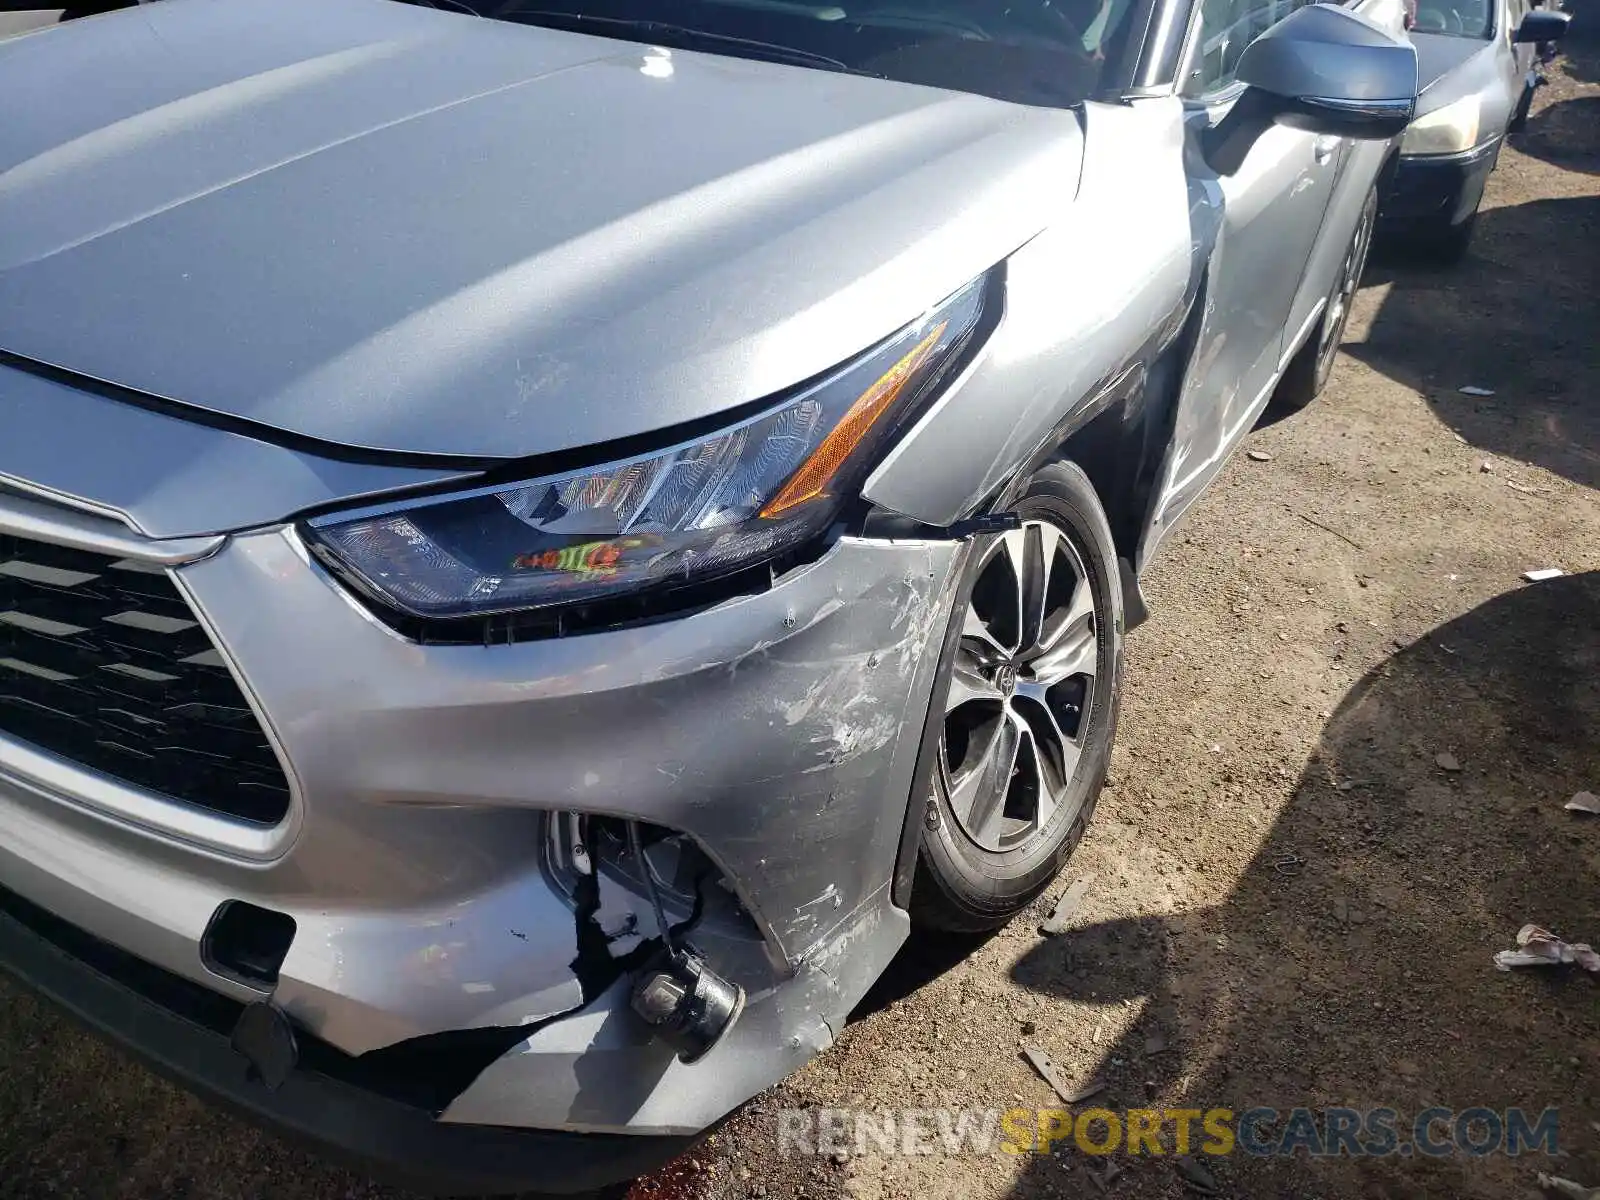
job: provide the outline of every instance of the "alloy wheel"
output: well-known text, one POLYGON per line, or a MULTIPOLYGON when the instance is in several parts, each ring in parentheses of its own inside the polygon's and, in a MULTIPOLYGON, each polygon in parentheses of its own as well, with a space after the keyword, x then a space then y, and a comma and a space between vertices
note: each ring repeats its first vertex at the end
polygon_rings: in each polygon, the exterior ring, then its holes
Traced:
POLYGON ((1368 259, 1376 215, 1376 203, 1370 199, 1364 207, 1334 289, 1328 300, 1327 314, 1322 322, 1318 350, 1318 377, 1325 378, 1340 347, 1352 304, 1368 259))
POLYGON ((952 815, 970 840, 990 852, 1012 851, 1038 838, 1050 827, 1068 793, 1089 736, 1099 651, 1099 619, 1092 587, 1079 551, 1062 531, 1044 520, 1030 520, 1020 529, 1002 534, 985 548, 959 637, 945 709, 941 766, 952 815))

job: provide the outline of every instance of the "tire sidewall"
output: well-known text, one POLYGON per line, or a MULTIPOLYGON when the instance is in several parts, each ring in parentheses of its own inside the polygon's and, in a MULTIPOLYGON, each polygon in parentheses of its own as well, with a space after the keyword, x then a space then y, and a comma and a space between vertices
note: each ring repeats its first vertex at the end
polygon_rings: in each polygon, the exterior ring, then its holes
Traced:
MULTIPOLYGON (((1094 735, 1079 762, 1066 804, 1060 806, 1045 835, 1003 853, 985 850, 971 840, 953 816, 938 760, 943 755, 942 742, 921 787, 928 798, 916 888, 936 888, 945 902, 940 909, 954 909, 970 927, 982 927, 1006 918, 1049 884, 1083 837, 1107 770, 1120 705, 1124 612, 1116 553, 1107 521, 1088 478, 1074 464, 1056 463, 1039 470, 1011 508, 1021 519, 1047 519, 1068 537, 1081 558, 1095 596, 1096 611, 1110 618, 1099 622, 1096 685, 1089 715, 1094 735), (1082 802, 1076 813, 1071 810, 1081 796, 1082 802)), ((958 631, 992 536, 973 544, 951 614, 952 635, 945 638, 933 701, 934 718, 942 722, 958 631)))

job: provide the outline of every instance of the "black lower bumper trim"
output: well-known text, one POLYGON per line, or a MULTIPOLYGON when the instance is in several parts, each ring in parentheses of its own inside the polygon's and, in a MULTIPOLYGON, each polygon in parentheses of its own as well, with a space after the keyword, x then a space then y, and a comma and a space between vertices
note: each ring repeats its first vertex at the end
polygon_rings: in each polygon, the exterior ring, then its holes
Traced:
POLYGON ((1461 154, 1437 156, 1401 156, 1388 188, 1380 200, 1378 223, 1386 232, 1418 227, 1448 227, 1464 221, 1476 210, 1488 177, 1497 159, 1500 141, 1496 140, 1461 154))
POLYGON ((604 1135, 440 1123, 427 1111, 302 1068, 274 1091, 251 1077, 249 1063, 232 1049, 225 1033, 174 1011, 65 950, 47 934, 58 921, 8 893, 0 892, 0 968, 76 1016, 100 1035, 129 1050, 159 1072, 200 1095, 313 1148, 325 1156, 385 1180, 434 1194, 536 1192, 566 1195, 605 1187, 646 1173, 690 1147, 691 1137, 604 1135))

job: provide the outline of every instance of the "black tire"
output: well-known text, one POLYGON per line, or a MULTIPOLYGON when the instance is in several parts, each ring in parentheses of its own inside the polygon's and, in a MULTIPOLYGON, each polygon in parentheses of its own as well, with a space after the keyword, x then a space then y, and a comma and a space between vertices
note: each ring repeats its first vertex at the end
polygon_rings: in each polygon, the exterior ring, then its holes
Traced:
MULTIPOLYGON (((1029 524, 1024 531, 1052 527, 1075 556, 1074 596, 1079 579, 1093 597, 1093 615, 1084 627, 1092 631, 1094 671, 1079 686, 1088 688, 1085 704, 1060 710, 1076 714, 1081 749, 1048 817, 1026 839, 1014 845, 988 849, 970 835, 952 807, 950 754, 946 736, 954 716, 946 711, 966 616, 981 597, 974 594, 992 564, 996 536, 975 544, 969 556, 944 645, 931 719, 940 721, 939 744, 927 779, 923 829, 910 905, 914 927, 971 933, 998 927, 1022 909, 1049 885, 1081 840, 1096 804, 1109 762, 1120 700, 1124 612, 1120 577, 1110 527, 1092 486, 1079 467, 1055 463, 1038 471, 1012 509, 1029 524)), ((1020 766, 1000 790, 1009 797, 1024 773, 1020 766)), ((1065 763, 1055 758, 1052 763, 1065 778, 1065 763)), ((1018 693, 1017 706, 1025 709, 1031 702, 1018 693)), ((1012 687, 1025 688, 1013 668, 1012 687)), ((1009 798, 1003 800, 1005 821, 1010 821, 1009 798)), ((1087 633, 1082 637, 1083 655, 1089 657, 1087 633)), ((1033 706, 1034 721, 1043 710, 1033 706)))
POLYGON ((1268 406, 1268 418, 1279 418, 1302 410, 1320 395, 1332 374, 1356 289, 1364 272, 1372 243, 1378 206, 1378 189, 1376 184, 1366 198, 1344 260, 1325 303, 1321 320, 1287 367, 1268 406))

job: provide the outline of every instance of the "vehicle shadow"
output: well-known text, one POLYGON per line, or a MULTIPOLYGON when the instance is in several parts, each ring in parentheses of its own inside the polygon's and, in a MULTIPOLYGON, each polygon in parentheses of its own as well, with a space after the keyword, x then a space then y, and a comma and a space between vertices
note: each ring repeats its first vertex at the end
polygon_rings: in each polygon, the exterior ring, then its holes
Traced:
POLYGON ((885 1009, 958 966, 995 936, 998 931, 986 931, 977 933, 943 933, 936 936, 912 937, 901 949, 850 1014, 848 1020, 853 1023, 885 1009))
POLYGON ((1523 133, 1513 136, 1512 143, 1522 153, 1567 169, 1600 175, 1600 96, 1580 96, 1553 103, 1532 115, 1523 133))
POLYGON ((1423 395, 1438 417, 1479 450, 1542 467, 1577 483, 1600 488, 1600 407, 1592 400, 1600 383, 1600 355, 1595 354, 1595 296, 1600 285, 1600 196, 1540 200, 1482 211, 1469 259, 1456 269, 1444 270, 1405 261, 1393 254, 1371 266, 1364 283, 1367 289, 1382 289, 1378 307, 1362 335, 1358 319, 1344 352, 1423 395), (1461 387, 1491 390, 1493 396, 1462 394, 1461 387))
MULTIPOLYGON (((1522 587, 1437 628, 1361 679, 1335 711, 1292 797, 1226 901, 1208 910, 1107 921, 1038 944, 1012 971, 1019 985, 1082 1003, 1144 1006, 1135 1026, 1106 1050, 1097 1067, 1109 1086, 1092 1104, 1121 1108, 1393 1107, 1406 1134, 1412 1117, 1434 1103, 1455 1109, 1560 1106, 1560 1164, 1505 1158, 1206 1158, 1203 1164, 1228 1193, 1241 1196, 1486 1197, 1531 1194, 1535 1170, 1600 1181, 1600 1141, 1590 1124, 1595 1096, 1583 1073, 1600 1055, 1600 1013, 1593 980, 1575 969, 1499 974, 1490 961, 1525 922, 1537 922, 1575 940, 1600 939, 1594 892, 1596 819, 1566 812, 1562 802, 1600 777, 1600 571, 1522 587), (1168 1049, 1150 1052, 1150 1033, 1162 1034, 1168 1049)), ((1059 1158, 1031 1156, 1013 1197, 1095 1193, 1072 1182, 1100 1166, 1069 1147, 1059 1158)), ((1124 1195, 1176 1194, 1175 1170, 1167 1158, 1119 1156, 1117 1163, 1132 1174, 1124 1195)))

